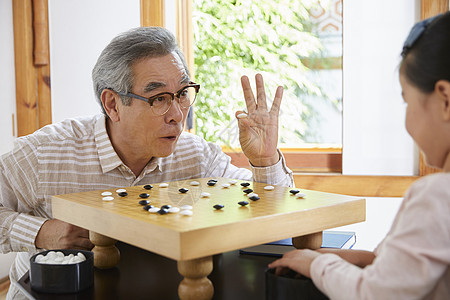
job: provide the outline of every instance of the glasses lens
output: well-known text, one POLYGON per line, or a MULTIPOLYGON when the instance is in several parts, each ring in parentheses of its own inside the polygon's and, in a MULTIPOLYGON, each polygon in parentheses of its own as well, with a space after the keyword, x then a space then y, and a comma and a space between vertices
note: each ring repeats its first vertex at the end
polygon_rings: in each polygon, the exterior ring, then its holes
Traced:
POLYGON ((167 112, 170 107, 172 99, 172 96, 169 94, 162 94, 152 99, 153 101, 152 106, 151 106, 155 114, 161 115, 167 112))
POLYGON ((196 96, 196 89, 193 87, 185 87, 179 94, 179 101, 181 106, 185 108, 189 107, 190 106, 195 102, 196 96))

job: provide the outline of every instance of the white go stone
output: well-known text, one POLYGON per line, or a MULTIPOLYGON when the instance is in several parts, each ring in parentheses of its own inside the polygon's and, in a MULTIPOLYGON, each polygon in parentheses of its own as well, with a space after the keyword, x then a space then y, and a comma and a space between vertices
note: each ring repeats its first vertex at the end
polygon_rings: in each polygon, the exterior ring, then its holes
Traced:
POLYGON ((297 193, 296 196, 298 198, 304 198, 306 195, 307 194, 301 193, 297 193))
POLYGON ((105 196, 107 197, 103 197, 102 200, 106 201, 110 201, 114 200, 114 197, 110 196, 105 196))
POLYGON ((246 195, 249 197, 255 196, 258 197, 258 194, 257 194, 253 192, 250 193, 246 195))
POLYGON ((229 183, 231 185, 235 185, 237 182, 237 180, 230 180, 229 183))
POLYGON ((194 208, 190 205, 183 205, 182 207, 181 205, 181 210, 191 210, 194 208))
POLYGON ((171 213, 176 213, 180 212, 180 208, 176 207, 172 207, 168 210, 170 214, 171 213))
POLYGON ((161 188, 167 188, 169 185, 166 183, 162 183, 158 186, 161 188))
POLYGON ((100 194, 103 196, 110 196, 113 194, 110 192, 106 191, 100 194))
POLYGON ((225 188, 229 188, 230 186, 230 184, 225 183, 221 185, 223 186, 221 187, 225 188))
POLYGON ((190 210, 183 210, 179 213, 182 215, 189 216, 193 215, 193 212, 190 210))
POLYGON ((115 191, 118 193, 126 192, 126 189, 119 189, 115 191))
POLYGON ((275 187, 270 185, 268 185, 263 188, 266 190, 274 190, 275 187))
POLYGON ((43 255, 39 254, 35 259, 36 264, 37 263, 46 264, 72 264, 79 263, 86 260, 86 257, 80 252, 79 251, 75 257, 73 254, 70 254, 65 256, 63 252, 58 251, 58 252, 51 251, 46 254, 48 255, 43 255))
POLYGON ((149 209, 148 212, 153 213, 155 213, 159 211, 161 209, 157 207, 153 207, 149 209))
POLYGON ((203 198, 205 198, 210 197, 210 193, 206 192, 202 192, 200 196, 203 198))
POLYGON ((54 251, 50 251, 47 253, 47 257, 50 257, 48 258, 56 256, 56 252, 54 251))
POLYGON ((242 119, 242 118, 246 118, 249 116, 245 113, 241 113, 237 115, 237 118, 242 119))
POLYGON ((190 184, 192 186, 197 186, 201 184, 197 181, 191 181, 190 184))
POLYGON ((46 257, 41 254, 40 254, 36 256, 35 261, 35 262, 40 263, 47 260, 47 257, 46 257))

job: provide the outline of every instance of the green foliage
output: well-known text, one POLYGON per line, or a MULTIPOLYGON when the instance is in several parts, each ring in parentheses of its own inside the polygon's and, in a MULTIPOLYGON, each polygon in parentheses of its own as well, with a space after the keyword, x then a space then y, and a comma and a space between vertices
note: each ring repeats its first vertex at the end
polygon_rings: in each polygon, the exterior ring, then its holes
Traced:
POLYGON ((301 58, 320 55, 321 45, 317 37, 310 33, 312 26, 309 22, 308 8, 312 5, 310 1, 286 0, 254 0, 194 0, 193 21, 194 26, 195 80, 202 86, 195 105, 196 125, 196 132, 207 140, 237 146, 234 142, 238 140, 220 130, 228 129, 236 133, 234 115, 236 110, 246 108, 239 79, 243 74, 248 75, 253 85, 256 72, 263 74, 269 103, 278 85, 282 85, 285 89, 280 120, 280 143, 284 140, 301 142, 308 134, 308 124, 314 113, 311 105, 301 100, 303 95, 321 95, 321 90, 306 78, 305 73, 308 69, 302 63, 301 58), (294 119, 296 124, 295 129, 291 128, 294 119))

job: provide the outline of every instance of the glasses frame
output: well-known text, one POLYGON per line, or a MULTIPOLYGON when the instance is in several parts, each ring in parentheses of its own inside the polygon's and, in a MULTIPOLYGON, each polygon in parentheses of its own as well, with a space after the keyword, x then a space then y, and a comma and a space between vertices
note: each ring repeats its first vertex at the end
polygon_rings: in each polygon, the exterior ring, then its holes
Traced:
POLYGON ((117 92, 118 95, 133 98, 144 101, 150 104, 150 108, 151 107, 153 112, 157 115, 163 115, 167 113, 170 109, 172 105, 175 98, 175 97, 179 99, 180 99, 180 94, 187 88, 191 87, 195 88, 196 94, 194 100, 186 107, 184 106, 178 101, 181 107, 186 108, 190 107, 195 101, 198 93, 200 89, 200 84, 190 81, 189 84, 181 88, 181 89, 174 93, 168 92, 162 92, 147 98, 133 93, 123 93, 117 92), (159 97, 163 95, 169 95, 171 96, 171 100, 167 110, 162 113, 156 113, 154 109, 153 108, 153 102, 159 97))
POLYGON ((439 16, 440 18, 441 14, 435 16, 421 21, 415 24, 412 28, 409 34, 404 43, 402 51, 402 56, 405 56, 407 53, 413 46, 416 42, 423 34, 433 21, 435 21, 439 16))

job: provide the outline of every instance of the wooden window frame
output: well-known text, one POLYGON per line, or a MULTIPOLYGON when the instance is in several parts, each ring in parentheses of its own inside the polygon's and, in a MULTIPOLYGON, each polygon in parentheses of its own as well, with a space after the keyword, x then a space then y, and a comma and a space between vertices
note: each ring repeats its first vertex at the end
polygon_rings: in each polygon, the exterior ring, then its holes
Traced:
POLYGON ((140 0, 140 22, 142 27, 155 26, 165 27, 165 0, 140 0))

